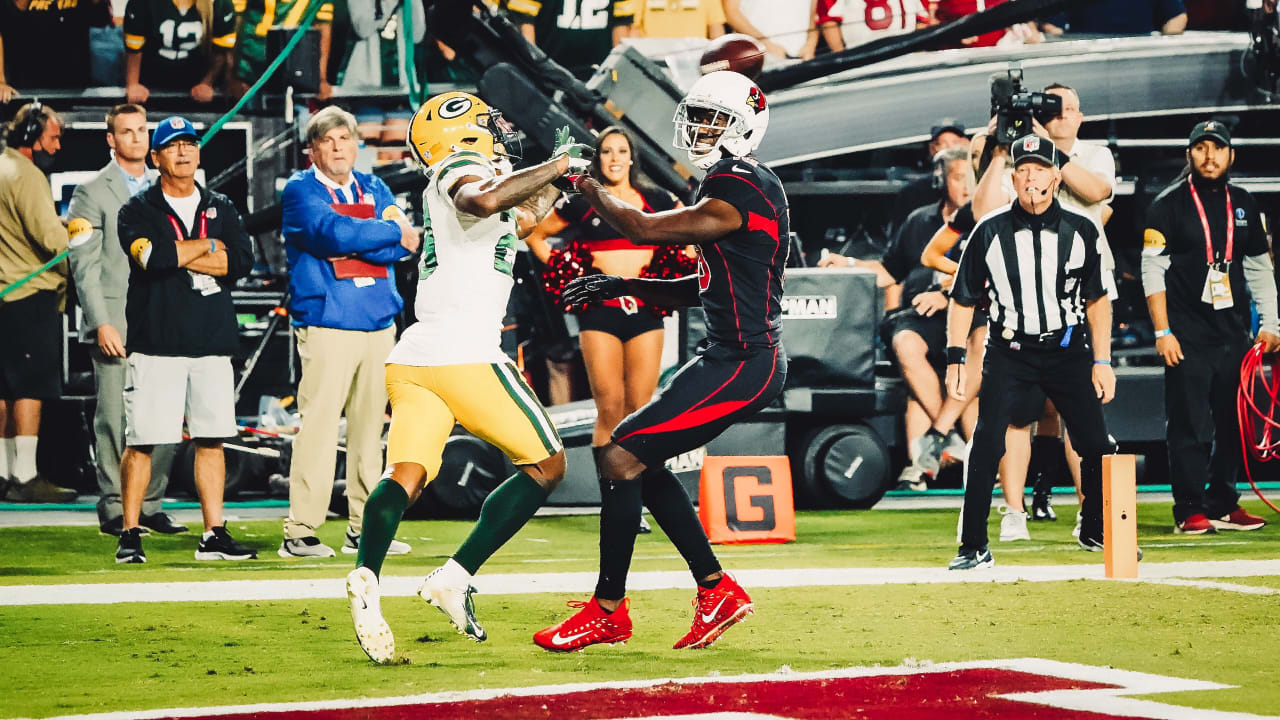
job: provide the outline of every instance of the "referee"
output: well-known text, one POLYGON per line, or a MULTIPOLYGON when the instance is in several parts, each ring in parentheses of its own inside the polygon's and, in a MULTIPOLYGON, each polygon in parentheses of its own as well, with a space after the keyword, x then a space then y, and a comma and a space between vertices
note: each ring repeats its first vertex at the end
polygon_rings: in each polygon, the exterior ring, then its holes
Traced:
POLYGON ((1251 343, 1250 298, 1257 304, 1261 327, 1256 339, 1268 353, 1280 349, 1280 324, 1277 320, 1277 292, 1266 237, 1265 221, 1254 198, 1244 189, 1227 183, 1234 155, 1229 132, 1222 122, 1209 120, 1196 125, 1190 135, 1187 152, 1189 175, 1158 195, 1147 214, 1142 265, 1143 284, 1156 335, 1156 348, 1165 362, 1166 434, 1174 508, 1175 533, 1202 534, 1223 530, 1257 530, 1266 520, 1241 509, 1235 485, 1242 467, 1236 399, 1242 360, 1251 343))
POLYGON ((1039 387, 1057 406, 1082 458, 1083 491, 1081 546, 1092 551, 1102 549, 1101 458, 1111 448, 1101 406, 1114 396, 1115 377, 1110 366, 1111 307, 1099 251, 1097 226, 1088 218, 1060 208, 1055 192, 1061 179, 1055 146, 1047 139, 1030 134, 1013 142, 1014 183, 1017 199, 1009 208, 985 217, 973 231, 961 259, 952 291, 948 321, 947 386, 951 396, 964 400, 966 342, 975 307, 985 297, 989 302, 989 328, 978 419, 966 465, 961 545, 949 568, 959 570, 993 566, 994 560, 988 548, 987 523, 998 464, 1005 451, 1005 434, 1016 399, 1039 387))

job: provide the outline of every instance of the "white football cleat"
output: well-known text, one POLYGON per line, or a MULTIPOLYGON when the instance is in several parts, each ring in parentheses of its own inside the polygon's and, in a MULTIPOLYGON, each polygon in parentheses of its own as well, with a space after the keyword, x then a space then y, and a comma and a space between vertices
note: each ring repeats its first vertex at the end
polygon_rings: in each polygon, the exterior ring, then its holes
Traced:
POLYGON ((470 583, 453 583, 447 576, 448 565, 432 570, 424 580, 418 590, 419 596, 428 603, 434 606, 446 615, 459 632, 481 643, 487 639, 487 634, 476 619, 472 597, 476 590, 470 583))
POLYGON ((358 567, 347 575, 347 590, 356 637, 361 648, 375 663, 386 664, 394 658, 394 637, 380 610, 379 587, 379 580, 370 569, 365 567, 358 567))

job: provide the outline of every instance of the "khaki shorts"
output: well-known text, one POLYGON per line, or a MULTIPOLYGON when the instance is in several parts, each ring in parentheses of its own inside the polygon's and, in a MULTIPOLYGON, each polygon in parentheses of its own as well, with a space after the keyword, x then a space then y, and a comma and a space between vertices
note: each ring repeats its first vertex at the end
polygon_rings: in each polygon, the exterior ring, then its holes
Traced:
POLYGON ((417 463, 426 469, 428 482, 439 473, 444 446, 456 423, 503 451, 516 466, 536 464, 560 452, 563 446, 554 425, 515 366, 509 362, 498 364, 466 364, 426 367, 386 364, 386 387, 392 410, 386 463, 388 467, 405 462, 417 463))
POLYGON ((183 439, 183 422, 185 417, 187 433, 191 438, 210 439, 235 437, 237 433, 234 411, 234 386, 231 362, 228 356, 187 357, 153 356, 135 352, 128 355, 130 381, 124 390, 125 418, 125 443, 130 447, 177 443, 183 439))

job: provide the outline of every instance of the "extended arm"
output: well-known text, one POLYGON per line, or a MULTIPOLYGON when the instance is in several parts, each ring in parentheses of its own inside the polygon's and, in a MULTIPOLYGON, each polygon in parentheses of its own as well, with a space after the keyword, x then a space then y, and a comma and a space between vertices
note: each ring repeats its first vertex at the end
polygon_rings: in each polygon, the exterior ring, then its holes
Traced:
POLYGON ((625 295, 630 295, 638 298, 649 304, 668 307, 692 307, 700 304, 698 279, 696 274, 674 280, 666 280, 635 278, 627 278, 624 283, 625 295))
POLYGON ((455 206, 460 210, 474 216, 483 218, 514 208, 535 196, 554 180, 564 174, 569 168, 569 156, 561 155, 540 164, 509 175, 502 175, 484 179, 477 176, 465 176, 456 181, 448 191, 451 195, 455 206))
POLYGON ((683 245, 711 243, 743 226, 743 215, 730 203, 714 198, 705 198, 690 206, 657 213, 648 214, 610 195, 597 180, 588 177, 579 181, 578 188, 604 220, 634 243, 646 245, 683 245))
POLYGON ((991 161, 976 188, 972 201, 972 210, 975 218, 981 218, 997 208, 1009 203, 1011 199, 1003 186, 1003 182, 1006 172, 1009 151, 1007 147, 999 145, 995 145, 992 150, 992 156, 991 161))
MULTIPOLYGON (((534 233, 542 231, 543 243, 544 248, 546 234, 543 230, 544 221, 549 219, 550 214, 560 194, 559 190, 554 185, 546 185, 531 197, 516 207, 516 212, 518 228, 518 236, 523 239, 530 238, 534 233)), ((545 262, 545 257, 539 255, 539 259, 545 262)))

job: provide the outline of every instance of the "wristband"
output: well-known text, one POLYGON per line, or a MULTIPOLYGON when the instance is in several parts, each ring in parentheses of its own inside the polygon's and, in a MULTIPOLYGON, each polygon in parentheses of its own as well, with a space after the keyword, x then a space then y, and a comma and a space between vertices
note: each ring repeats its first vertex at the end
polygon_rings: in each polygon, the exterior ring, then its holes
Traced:
POLYGON ((966 361, 966 348, 954 346, 950 346, 945 349, 946 364, 951 365, 963 365, 966 361))
POLYGON ((1157 339, 1167 336, 1172 334, 1171 328, 1166 328, 1164 329, 1155 331, 1154 336, 1157 339))
POLYGON ((1113 363, 1109 359, 1107 360, 1094 360, 1094 365, 1104 365, 1109 366, 1113 363))
POLYGON ((215 238, 210 238, 210 248, 209 253, 213 253, 217 251, 215 238))

